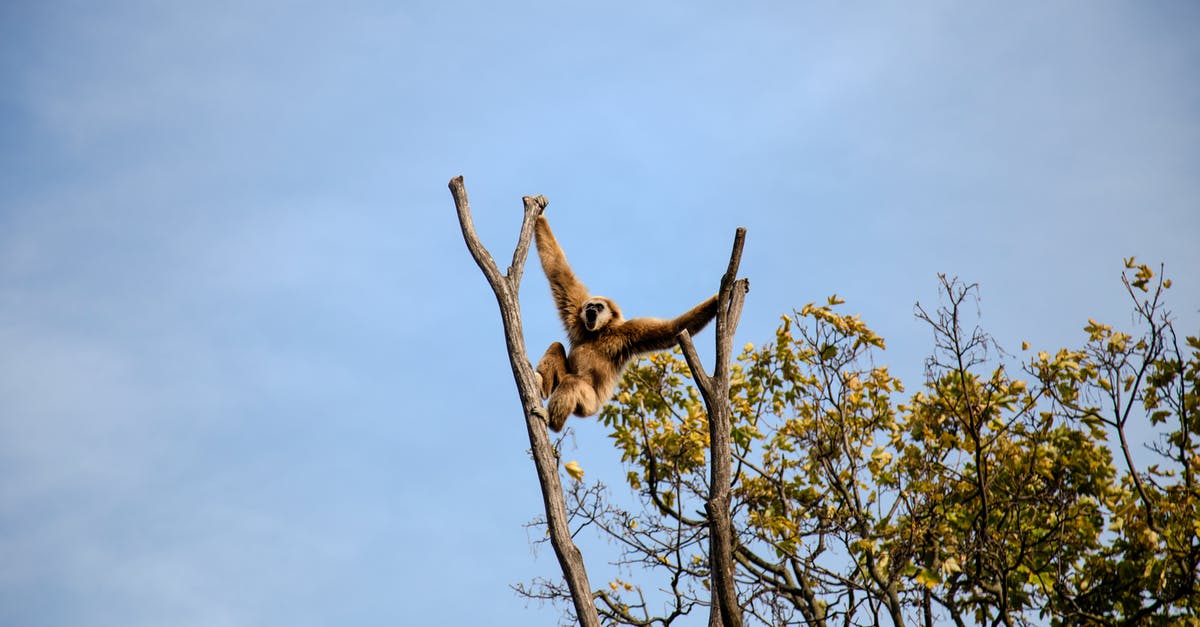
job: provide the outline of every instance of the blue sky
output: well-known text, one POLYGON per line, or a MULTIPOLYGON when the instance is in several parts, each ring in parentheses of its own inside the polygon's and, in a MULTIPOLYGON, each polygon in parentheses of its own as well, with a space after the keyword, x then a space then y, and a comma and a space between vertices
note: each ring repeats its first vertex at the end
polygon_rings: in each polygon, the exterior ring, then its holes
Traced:
MULTIPOLYGON (((837 291, 889 342, 882 359, 915 390, 931 337, 912 317, 913 302, 935 303, 939 271, 981 284, 983 324, 1014 353, 1023 339, 1044 350, 1081 343, 1087 317, 1124 325, 1130 320, 1118 280, 1123 256, 1166 265, 1181 329, 1200 327, 1200 81, 1200 9, 1191 2, 910 3, 864 6, 830 3, 341 2, 44 2, 0 6, 0 617, 0 624, 31 626, 553 625, 555 614, 517 599, 508 584, 557 572, 551 552, 531 550, 524 524, 541 508, 493 297, 462 243, 446 182, 463 173, 483 240, 504 264, 512 254, 525 194, 544 194, 559 238, 589 288, 618 300, 628 315, 673 315, 715 291, 737 225, 749 228, 742 270, 753 282, 737 341, 766 341, 781 314, 837 291)), ((535 356, 561 335, 537 261, 531 258, 522 295, 529 349, 535 356)), ((617 456, 594 421, 579 419, 567 453, 597 479, 619 484, 617 456)), ((584 543, 599 563, 607 546, 584 543)))

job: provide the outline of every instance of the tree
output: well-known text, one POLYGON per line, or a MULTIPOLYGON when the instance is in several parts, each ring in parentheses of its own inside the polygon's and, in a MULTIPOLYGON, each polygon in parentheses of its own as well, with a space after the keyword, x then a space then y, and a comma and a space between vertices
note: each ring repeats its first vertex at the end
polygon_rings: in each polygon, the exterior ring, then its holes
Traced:
MULTIPOLYGON (((1163 300, 1171 282, 1130 258, 1121 279, 1134 307, 1135 325, 1125 332, 1089 319, 1082 349, 1031 353, 1018 360, 1002 351, 971 317, 978 287, 941 276, 941 305, 931 310, 918 304, 915 313, 934 334, 922 389, 904 398, 904 386, 877 362, 885 343, 856 316, 842 313, 837 296, 784 317, 771 343, 746 347, 729 372, 730 510, 736 595, 748 621, 764 624, 1075 624, 1199 624, 1200 502, 1197 408, 1200 403, 1200 338, 1179 336, 1163 300), (1150 445, 1159 463, 1138 467, 1128 428, 1138 422, 1159 428, 1161 438, 1150 445)), ((710 414, 679 355, 663 353, 629 367, 614 402, 600 414, 628 471, 624 479, 631 493, 622 500, 603 484, 571 481, 566 493, 575 533, 589 527, 621 547, 616 561, 628 573, 596 593, 604 624, 669 625, 713 603, 707 503, 712 491, 710 414)), ((539 598, 561 598, 561 589, 545 582, 520 590, 539 598)))
POLYGON ((600 622, 591 598, 591 590, 582 554, 574 543, 569 529, 558 469, 559 456, 550 442, 545 421, 535 414, 534 408, 541 406, 541 399, 524 343, 518 296, 519 287, 532 236, 534 221, 548 203, 543 196, 523 197, 524 217, 517 246, 507 273, 501 273, 493 258, 480 241, 474 229, 469 203, 462 177, 458 175, 449 182, 465 242, 496 296, 501 313, 510 363, 526 415, 526 426, 543 497, 549 534, 564 577, 566 592, 561 595, 571 599, 577 622, 585 627, 599 627, 600 622))
MULTIPOLYGON (((507 273, 503 275, 475 232, 462 176, 449 181, 465 243, 496 296, 500 308, 511 365, 526 416, 527 429, 545 505, 547 533, 563 573, 565 585, 543 583, 544 592, 527 594, 570 601, 572 607, 566 611, 568 620, 585 626, 600 625, 600 616, 618 622, 631 619, 626 608, 600 591, 591 591, 584 561, 569 528, 558 469, 561 458, 557 446, 550 443, 538 388, 524 343, 517 295, 535 221, 548 204, 544 196, 524 197, 525 214, 513 261, 507 273), (594 599, 598 598, 605 603, 599 612, 594 599)), ((711 572, 710 625, 717 627, 742 627, 742 617, 733 576, 733 529, 729 509, 729 441, 730 435, 728 366, 732 339, 749 282, 736 279, 746 230, 738 228, 727 271, 721 279, 716 320, 718 373, 712 378, 705 373, 686 329, 677 338, 703 391, 711 417, 711 459, 721 463, 712 463, 712 487, 705 505, 709 555, 713 556, 711 572)), ((568 464, 562 468, 578 480, 580 473, 568 464)))
POLYGON ((1031 354, 1014 362, 970 317, 978 287, 941 276, 941 304, 931 311, 918 304, 915 315, 930 327, 934 340, 922 388, 911 395, 878 359, 885 343, 858 316, 842 313, 836 295, 784 316, 772 342, 748 346, 730 366, 730 343, 748 284, 736 278, 744 231, 739 230, 721 290, 715 375, 706 375, 686 332, 679 337, 682 353, 655 355, 631 365, 601 418, 628 470, 624 480, 631 493, 621 500, 601 483, 584 483, 577 469, 560 466, 559 444, 549 440, 522 334, 517 296, 534 220, 547 205, 544 197, 527 197, 520 237, 507 274, 502 274, 474 232, 462 178, 450 182, 465 241, 497 297, 546 510, 543 522, 563 573, 562 582, 546 579, 516 589, 529 597, 564 602, 564 620, 585 625, 670 625, 706 610, 709 627, 761 624, 1032 624, 1200 624, 1200 484, 1200 420, 1200 334, 1180 338, 1163 300, 1172 283, 1131 257, 1121 280, 1133 306, 1134 325, 1126 331, 1089 319, 1083 348, 1031 354), (627 574, 593 590, 574 537, 588 527, 615 542, 627 574), (1138 466, 1129 427, 1140 424, 1157 430, 1159 438, 1149 444, 1156 463, 1138 466), (565 492, 559 468, 570 474, 565 492))

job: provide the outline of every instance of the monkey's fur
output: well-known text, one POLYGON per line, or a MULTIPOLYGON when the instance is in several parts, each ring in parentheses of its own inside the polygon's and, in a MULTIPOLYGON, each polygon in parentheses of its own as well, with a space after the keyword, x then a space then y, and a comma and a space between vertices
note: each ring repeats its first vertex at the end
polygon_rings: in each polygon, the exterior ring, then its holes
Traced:
POLYGON ((536 370, 543 398, 549 398, 547 419, 551 429, 559 432, 570 414, 583 417, 595 414, 612 395, 622 370, 632 358, 640 354, 667 349, 675 344, 677 334, 684 329, 696 334, 716 316, 718 299, 714 296, 675 319, 637 318, 625 321, 616 303, 605 297, 591 296, 572 271, 544 216, 539 216, 535 230, 536 243, 540 259, 571 346, 569 354, 560 342, 552 343, 538 364, 536 370))

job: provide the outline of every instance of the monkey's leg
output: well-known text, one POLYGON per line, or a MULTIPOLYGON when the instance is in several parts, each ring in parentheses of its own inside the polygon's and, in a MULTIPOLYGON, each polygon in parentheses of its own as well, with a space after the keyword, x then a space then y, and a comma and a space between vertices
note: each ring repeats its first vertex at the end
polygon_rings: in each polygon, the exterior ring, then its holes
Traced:
POLYGON ((579 416, 588 416, 598 411, 600 405, 596 401, 596 394, 592 384, 585 379, 575 375, 567 374, 555 389, 550 398, 548 405, 550 427, 555 431, 559 431, 565 423, 569 415, 573 413, 579 416))
POLYGON ((581 417, 591 416, 597 414, 608 399, 602 398, 598 395, 594 385, 589 384, 580 390, 580 394, 574 411, 574 415, 581 417))
POLYGON ((547 399, 567 374, 567 361, 565 348, 561 342, 554 342, 549 347, 539 362, 536 371, 541 389, 542 398, 547 399))

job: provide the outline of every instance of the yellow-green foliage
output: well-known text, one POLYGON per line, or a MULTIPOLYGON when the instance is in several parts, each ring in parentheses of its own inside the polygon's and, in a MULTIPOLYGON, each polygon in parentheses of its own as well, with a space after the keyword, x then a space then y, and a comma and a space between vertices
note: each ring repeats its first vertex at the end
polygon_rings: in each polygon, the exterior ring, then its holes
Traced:
MULTIPOLYGON (((964 317, 975 288, 943 277, 944 306, 935 313, 917 310, 936 338, 923 385, 911 394, 880 362, 885 344, 858 316, 844 312, 836 295, 783 317, 772 342, 746 346, 731 369, 734 522, 738 529, 739 587, 764 622, 820 624, 843 613, 868 622, 877 603, 917 620, 925 612, 968 622, 1042 620, 1057 624, 1100 622, 1196 622, 1200 607, 1196 583, 1200 561, 1200 415, 1200 339, 1178 336, 1160 300, 1171 284, 1130 258, 1123 282, 1133 302, 1137 325, 1126 330, 1088 319, 1083 348, 1035 352, 1007 365, 992 341, 964 317), (1163 434, 1156 465, 1137 467, 1128 428, 1137 423, 1140 434, 1156 424, 1163 434)), ((705 408, 678 353, 661 353, 639 361, 627 369, 615 401, 600 415, 627 469, 626 482, 647 507, 639 513, 619 510, 623 524, 608 526, 637 561, 668 572, 676 609, 705 598, 680 582, 707 582, 703 503, 707 495, 709 430, 705 408)), ((622 583, 611 594, 642 588, 622 583)))

